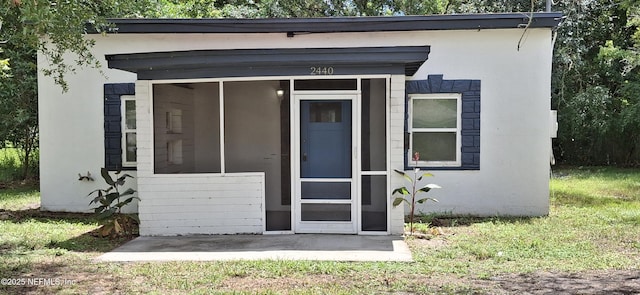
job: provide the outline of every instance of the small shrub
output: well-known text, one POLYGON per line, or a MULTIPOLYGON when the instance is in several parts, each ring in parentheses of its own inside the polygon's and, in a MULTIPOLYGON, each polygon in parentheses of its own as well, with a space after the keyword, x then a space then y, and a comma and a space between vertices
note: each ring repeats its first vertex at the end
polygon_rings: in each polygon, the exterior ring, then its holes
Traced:
MULTIPOLYGON (((90 203, 100 205, 93 209, 99 220, 105 221, 98 232, 104 237, 108 236, 113 237, 121 236, 127 234, 131 235, 138 221, 133 215, 123 214, 121 212, 122 208, 134 200, 134 199, 140 199, 134 196, 136 191, 130 188, 121 193, 120 188, 124 185, 127 178, 134 178, 128 174, 124 174, 120 176, 114 181, 106 168, 101 168, 101 175, 109 187, 105 189, 97 189, 91 192, 88 196, 97 195, 90 203)), ((120 171, 115 174, 119 175, 120 171)))

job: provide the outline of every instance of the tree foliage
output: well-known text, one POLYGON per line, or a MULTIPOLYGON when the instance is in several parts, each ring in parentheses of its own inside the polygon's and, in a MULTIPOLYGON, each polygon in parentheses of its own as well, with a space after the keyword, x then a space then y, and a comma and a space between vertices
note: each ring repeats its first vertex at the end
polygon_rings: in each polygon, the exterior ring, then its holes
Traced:
POLYGON ((17 46, 27 46, 41 52, 52 66, 42 69, 46 75, 51 77, 66 91, 67 85, 63 77, 67 73, 74 73, 77 69, 87 66, 98 67, 98 61, 91 53, 90 49, 94 44, 93 40, 84 38, 88 28, 87 23, 93 23, 95 28, 104 29, 108 27, 106 17, 119 17, 142 16, 148 3, 143 1, 124 1, 112 0, 92 1, 88 0, 70 1, 30 0, 26 1, 18 0, 0 0, 4 3, 0 8, 0 15, 4 21, 4 27, 0 34, 1 39, 8 42, 3 46, 7 49, 17 46))
POLYGON ((303 1, 297 0, 257 0, 253 1, 239 0, 159 0, 155 3, 156 9, 150 9, 146 16, 150 17, 189 18, 217 17, 236 18, 263 18, 286 17, 320 17, 343 16, 363 16, 439 14, 444 12, 449 1, 445 0, 307 0, 303 1))
MULTIPOLYGON (((0 0, 0 42, 6 41, 0 54, 0 144, 8 140, 21 147, 27 155, 37 147, 36 51, 42 53, 51 66, 42 70, 65 91, 67 87, 64 76, 84 67, 98 67, 100 60, 91 55, 92 39, 83 38, 90 22, 96 30, 103 31, 109 28, 106 17, 196 18, 243 18, 419 15, 426 14, 515 12, 543 11, 546 0, 271 0, 82 0, 66 1, 44 0, 0 0)), ((564 12, 565 18, 556 32, 556 37, 552 81, 552 106, 559 111, 559 137, 555 142, 554 150, 559 162, 575 164, 603 164, 640 165, 640 99, 640 3, 636 0, 556 0, 552 10, 564 12)))
POLYGON ((636 148, 640 142, 640 117, 636 116, 640 111, 640 76, 638 48, 639 48, 638 11, 640 4, 635 1, 619 2, 605 0, 591 1, 561 1, 560 6, 566 14, 566 19, 559 28, 554 59, 553 84, 553 104, 559 111, 559 136, 555 150, 560 161, 571 164, 590 165, 640 165, 640 151, 636 148))
POLYGON ((3 16, 3 24, 0 39, 7 41, 3 46, 3 54, 7 61, 5 74, 0 80, 0 128, 0 148, 8 142, 21 150, 20 157, 23 163, 22 178, 28 178, 33 169, 31 161, 32 154, 36 148, 38 140, 37 103, 37 79, 36 48, 24 39, 34 39, 28 36, 25 38, 18 14, 6 12, 3 16), (11 68, 8 67, 10 62, 11 68))
POLYGON ((0 81, 0 148, 8 141, 22 151, 23 178, 30 177, 29 173, 33 170, 31 160, 38 144, 37 85, 37 68, 36 55, 39 50, 52 66, 43 68, 45 75, 50 76, 66 92, 67 86, 63 76, 87 66, 99 67, 99 61, 91 54, 92 40, 84 38, 87 28, 87 22, 95 23, 97 28, 104 28, 108 26, 105 17, 142 15, 139 8, 142 2, 109 0, 95 1, 4 0, 0 0, 0 20, 2 24, 0 31, 0 40, 2 44, 2 55, 0 59, 1 76, 0 81), (71 61, 62 57, 72 57, 71 61))
MULTIPOLYGON (((558 0, 553 2, 553 10, 563 12, 565 17, 556 31, 552 78, 552 107, 558 110, 559 129, 558 139, 554 141, 554 151, 559 163, 582 165, 640 165, 640 151, 637 147, 640 143, 640 3, 636 0, 558 0)), ((447 5, 446 13, 506 12, 543 11, 546 1, 516 0, 450 0, 447 5)))

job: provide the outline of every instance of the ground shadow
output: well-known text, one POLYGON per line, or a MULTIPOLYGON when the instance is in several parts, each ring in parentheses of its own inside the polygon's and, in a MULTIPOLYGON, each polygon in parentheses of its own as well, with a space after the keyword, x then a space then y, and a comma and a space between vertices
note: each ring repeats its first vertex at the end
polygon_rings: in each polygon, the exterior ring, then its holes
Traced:
POLYGON ((416 216, 413 223, 423 223, 428 224, 432 227, 465 227, 475 224, 491 222, 492 223, 531 223, 536 220, 541 218, 545 218, 547 216, 537 217, 525 217, 503 216, 482 217, 465 215, 432 214, 434 215, 424 215, 416 216))
MULTIPOLYGON (((21 210, 6 210, 0 209, 0 219, 17 224, 35 221, 43 223, 54 223, 64 222, 82 225, 95 225, 98 221, 92 213, 80 213, 60 212, 40 211, 39 208, 29 208, 21 210)), ((95 229, 63 241, 49 241, 44 247, 50 249, 61 249, 78 252, 108 252, 129 241, 138 235, 126 235, 113 238, 109 237, 102 237, 98 231, 98 226, 95 229)), ((33 246, 0 241, 0 253, 6 254, 10 251, 21 247, 25 247, 29 250, 34 250, 33 246)))
POLYGON ((603 195, 594 196, 587 193, 571 191, 573 192, 558 190, 560 191, 552 192, 551 197, 554 201, 554 204, 558 206, 585 207, 606 207, 614 205, 621 205, 632 202, 637 202, 640 198, 637 196, 624 196, 620 195, 602 196, 603 195))
POLYGON ((95 223, 96 221, 92 213, 55 212, 47 211, 40 211, 40 207, 33 207, 19 210, 8 210, 0 209, 0 220, 8 220, 14 223, 22 223, 31 220, 35 220, 43 222, 52 222, 64 220, 74 223, 81 223, 86 225, 95 223))

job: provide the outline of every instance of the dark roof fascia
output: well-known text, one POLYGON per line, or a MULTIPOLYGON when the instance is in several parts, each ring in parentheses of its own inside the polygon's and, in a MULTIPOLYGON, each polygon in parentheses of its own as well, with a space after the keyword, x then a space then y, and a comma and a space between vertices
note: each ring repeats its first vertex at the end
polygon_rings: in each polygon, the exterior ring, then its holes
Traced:
MULTIPOLYGON (((469 14, 447 15, 409 16, 355 17, 298 18, 229 19, 108 19, 116 27, 111 31, 119 33, 289 33, 293 34, 308 33, 372 32, 383 31, 457 30, 476 29, 524 28, 528 25, 531 15, 530 13, 507 13, 503 14, 469 14)), ((556 12, 533 13, 533 18, 530 24, 530 28, 555 28, 562 19, 562 13, 556 12)))
POLYGON ((356 74, 398 74, 413 75, 428 58, 430 46, 401 46, 399 47, 361 47, 349 48, 249 49, 210 50, 178 51, 106 55, 108 67, 127 71, 138 74, 138 79, 156 79, 253 76, 258 75, 271 76, 310 75, 310 67, 331 67, 335 75, 356 74))

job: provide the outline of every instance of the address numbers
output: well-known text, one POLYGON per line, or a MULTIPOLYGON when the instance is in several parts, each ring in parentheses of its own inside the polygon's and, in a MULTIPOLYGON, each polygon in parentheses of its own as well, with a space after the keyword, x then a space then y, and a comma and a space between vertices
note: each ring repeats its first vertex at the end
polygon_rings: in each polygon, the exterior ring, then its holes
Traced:
POLYGON ((322 67, 310 67, 310 75, 333 75, 334 73, 334 68, 332 67, 324 67, 320 66, 322 67))

